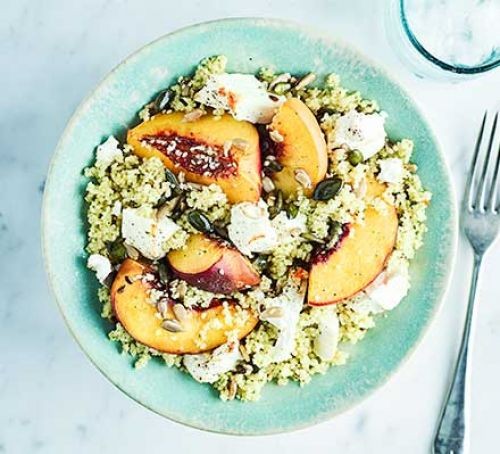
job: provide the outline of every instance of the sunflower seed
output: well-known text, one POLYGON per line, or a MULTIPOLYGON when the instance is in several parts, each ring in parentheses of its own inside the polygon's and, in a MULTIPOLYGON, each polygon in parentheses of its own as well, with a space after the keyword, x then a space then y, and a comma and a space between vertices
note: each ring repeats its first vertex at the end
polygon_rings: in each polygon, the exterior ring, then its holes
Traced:
POLYGON ((244 345, 240 345, 239 348, 240 352, 242 357, 245 362, 249 362, 250 361, 250 357, 246 348, 244 345))
POLYGON ((184 115, 183 120, 186 122, 193 122, 199 119, 204 115, 204 111, 200 109, 194 109, 193 111, 189 112, 184 115))
POLYGON ((262 180, 262 186, 265 192, 269 193, 275 189, 275 186, 273 182, 269 177, 265 176, 262 180))
POLYGON ((163 321, 161 325, 163 329, 170 332, 175 333, 184 331, 181 325, 177 320, 170 319, 168 320, 163 321))
POLYGON ((307 233, 302 233, 301 237, 309 241, 321 244, 324 244, 325 242, 325 241, 313 235, 306 232, 307 233))
POLYGON ((247 140, 239 138, 235 138, 232 142, 233 146, 239 149, 244 151, 248 149, 249 144, 247 140))
POLYGON ((284 314, 283 308, 275 306, 276 307, 271 307, 267 309, 262 313, 261 314, 261 318, 264 319, 275 318, 279 318, 283 316, 284 314))
POLYGON ((161 299, 157 304, 157 309, 162 318, 166 318, 167 317, 168 307, 168 301, 165 299, 161 299))
POLYGON ((234 378, 231 378, 229 382, 228 388, 228 392, 227 399, 229 400, 233 400, 236 396, 237 391, 238 387, 234 378))
POLYGON ((171 199, 166 202, 161 206, 159 207, 157 215, 158 219, 162 219, 164 217, 170 217, 174 211, 180 199, 180 195, 171 199))
POLYGON ((223 152, 225 157, 229 156, 229 153, 233 145, 233 141, 231 140, 226 140, 223 145, 223 152))
POLYGON ((284 73, 277 76, 271 81, 269 85, 269 89, 272 90, 275 86, 279 84, 288 82, 290 80, 291 76, 289 73, 284 73))
POLYGON ((312 186, 312 182, 310 177, 304 169, 300 168, 294 171, 295 179, 300 185, 309 190, 312 186))
POLYGON ((277 131, 276 130, 272 130, 269 132, 269 136, 271 139, 272 140, 277 143, 280 143, 284 141, 284 137, 277 131))
POLYGON ((313 73, 309 73, 301 79, 300 80, 296 85, 294 88, 296 89, 294 90, 300 90, 302 89, 311 83, 316 79, 316 75, 313 73))
POLYGON ((124 246, 128 257, 134 260, 136 260, 138 259, 140 255, 137 249, 136 250, 133 246, 127 245, 129 244, 124 243, 124 246))
POLYGON ((173 312, 176 318, 179 322, 184 322, 188 319, 188 315, 187 311, 183 305, 179 303, 178 303, 173 306, 173 312))

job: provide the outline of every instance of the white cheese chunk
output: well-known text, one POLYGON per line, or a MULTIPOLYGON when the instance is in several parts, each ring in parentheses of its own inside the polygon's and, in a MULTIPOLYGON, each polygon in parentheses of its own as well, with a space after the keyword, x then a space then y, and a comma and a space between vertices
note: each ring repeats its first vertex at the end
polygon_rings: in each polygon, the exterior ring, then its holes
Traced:
POLYGON ((234 369, 237 363, 241 358, 241 354, 239 348, 239 343, 236 341, 231 341, 216 348, 213 352, 193 355, 184 355, 183 360, 184 365, 193 378, 199 382, 208 383, 213 383, 223 374, 234 369))
POLYGON ((147 210, 140 208, 125 208, 122 213, 122 235, 126 243, 140 251, 143 256, 152 260, 158 260, 166 255, 165 244, 179 228, 175 222, 174 222, 165 215, 159 217, 157 210, 147 210))
POLYGON ((335 308, 327 308, 321 316, 318 323, 319 333, 314 342, 314 351, 322 360, 327 361, 332 360, 337 350, 340 337, 340 323, 335 308))
POLYGON ((306 223, 308 218, 303 214, 299 214, 294 218, 289 218, 285 212, 280 212, 271 222, 271 224, 277 232, 278 240, 280 245, 288 243, 299 237, 303 233, 307 231, 306 223))
POLYGON ((89 256, 87 263, 87 267, 96 273, 96 276, 100 283, 104 283, 105 279, 112 273, 112 267, 111 263, 108 258, 102 255, 98 254, 93 254, 89 256))
POLYGON ((384 147, 386 135, 384 127, 385 116, 381 114, 365 114, 352 110, 337 119, 335 125, 333 147, 338 147, 345 144, 352 150, 359 150, 362 154, 365 160, 374 155, 384 147))
POLYGON ((109 136, 107 140, 103 143, 97 147, 96 156, 96 164, 101 167, 106 168, 118 157, 123 156, 123 153, 119 147, 119 143, 114 136, 109 136))
POLYGON ((398 158, 388 158, 380 161, 379 163, 380 167, 380 171, 378 175, 377 174, 377 179, 382 182, 394 184, 398 184, 402 181, 404 172, 404 168, 402 160, 398 158))
POLYGON ((234 205, 231 209, 231 220, 228 226, 228 231, 229 237, 236 247, 244 254, 249 256, 253 253, 270 253, 278 244, 278 235, 270 220, 267 205, 261 200, 257 203, 245 202, 234 205))
POLYGON ((222 109, 228 111, 238 120, 244 120, 254 123, 258 123, 265 124, 270 123, 278 108, 284 101, 284 97, 268 93, 263 83, 258 80, 255 76, 247 74, 217 74, 210 77, 206 84, 195 96, 195 100, 204 105, 217 109, 222 109))
POLYGON ((260 319, 270 323, 276 327, 279 331, 277 340, 270 354, 270 362, 281 362, 290 358, 293 354, 295 346, 295 340, 300 314, 302 309, 305 296, 305 287, 300 289, 295 286, 290 286, 285 288, 281 295, 273 298, 268 298, 263 302, 265 309, 260 314, 260 319))
MULTIPOLYGON (((395 308, 407 294, 410 286, 408 267, 406 262, 395 262, 380 274, 369 286, 365 288, 364 292, 366 296, 374 305, 379 307, 381 311, 387 311, 395 308)), ((373 313, 377 313, 374 308, 373 313)))

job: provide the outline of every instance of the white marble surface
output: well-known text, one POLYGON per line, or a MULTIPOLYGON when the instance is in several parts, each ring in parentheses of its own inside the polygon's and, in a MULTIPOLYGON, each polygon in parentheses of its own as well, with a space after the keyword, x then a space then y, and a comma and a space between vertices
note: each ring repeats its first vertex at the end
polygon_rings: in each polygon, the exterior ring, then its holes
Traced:
MULTIPOLYGON (((131 52, 156 37, 187 24, 226 16, 270 16, 300 20, 344 37, 390 68, 421 106, 440 137, 457 186, 461 190, 465 168, 482 111, 500 101, 500 71, 459 85, 445 85, 415 78, 399 64, 383 34, 382 1, 274 0, 254 0, 245 3, 233 0, 187 0, 178 3, 165 0, 96 0, 83 2, 18 0, 1 2, 0 39, 0 251, 0 379, 0 453, 108 453, 120 448, 120 453, 165 452, 174 447, 177 452, 238 453, 310 452, 351 454, 372 452, 417 454, 429 452, 434 426, 459 343, 470 268, 470 252, 461 238, 451 291, 429 332, 409 362, 384 387, 359 406, 329 422, 295 433, 262 438, 237 438, 204 433, 173 424, 140 407, 116 390, 86 359, 68 333, 48 291, 40 255, 39 214, 44 179, 51 153, 70 115, 80 101, 110 69, 131 52)), ((475 359, 472 418, 472 453, 497 452, 500 364, 500 285, 498 277, 500 254, 499 244, 487 257, 480 293, 479 324, 474 352, 475 359)))

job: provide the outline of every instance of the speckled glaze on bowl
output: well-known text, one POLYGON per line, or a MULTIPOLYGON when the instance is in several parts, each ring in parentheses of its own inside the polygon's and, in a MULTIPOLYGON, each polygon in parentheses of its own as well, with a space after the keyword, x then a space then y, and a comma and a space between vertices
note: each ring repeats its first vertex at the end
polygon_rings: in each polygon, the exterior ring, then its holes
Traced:
POLYGON ((172 420, 200 429, 231 434, 256 435, 294 430, 328 419, 358 402, 386 381, 416 346, 437 309, 447 286, 454 257, 457 228, 455 204, 447 168, 434 136, 420 112, 406 93, 380 69, 346 45, 332 38, 289 22, 261 19, 231 19, 196 25, 165 36, 141 49, 116 68, 80 106, 70 121, 59 143, 52 161, 46 185, 43 210, 43 247, 49 279, 57 302, 71 332, 90 359, 107 378, 126 394, 148 408, 172 420), (201 385, 177 370, 167 368, 158 361, 153 361, 144 369, 135 372, 128 357, 120 355, 117 346, 107 339, 108 323, 101 318, 95 277, 85 268, 85 228, 82 196, 86 182, 82 176, 82 169, 91 163, 95 146, 110 134, 123 138, 128 125, 134 121, 137 110, 159 90, 173 82, 178 75, 189 73, 202 57, 221 53, 229 57, 229 72, 254 72, 264 64, 298 74, 313 71, 319 75, 337 72, 347 88, 361 91, 366 97, 375 98, 389 115, 386 127, 391 138, 412 137, 416 146, 414 157, 424 184, 435 194, 428 211, 429 221, 425 244, 411 265, 412 291, 403 303, 386 318, 380 319, 364 340, 351 349, 351 358, 345 366, 333 368, 323 376, 316 376, 309 385, 302 388, 294 384, 283 387, 268 385, 258 403, 221 402, 208 385, 201 385))

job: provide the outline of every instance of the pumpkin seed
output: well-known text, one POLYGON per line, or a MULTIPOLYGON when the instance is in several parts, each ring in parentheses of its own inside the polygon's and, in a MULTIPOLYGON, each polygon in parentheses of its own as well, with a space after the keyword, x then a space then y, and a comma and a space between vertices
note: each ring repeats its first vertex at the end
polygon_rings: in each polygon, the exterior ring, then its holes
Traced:
POLYGON ((160 262, 158 266, 158 274, 161 282, 166 283, 170 280, 170 274, 168 269, 166 263, 162 262, 160 262))
POLYGON ((123 243, 124 242, 120 240, 116 240, 111 243, 107 243, 107 247, 111 262, 116 263, 121 263, 127 256, 127 251, 123 243))
POLYGON ((186 309, 182 304, 178 303, 173 306, 173 312, 176 318, 179 322, 184 322, 186 321, 188 317, 188 313, 186 309))
POLYGON ((294 219, 298 215, 299 209, 295 204, 292 203, 286 206, 286 211, 290 219, 294 219))
POLYGON ((300 168, 294 171, 295 180, 302 186, 307 189, 309 189, 312 187, 312 183, 311 179, 309 175, 304 169, 300 168))
POLYGON ((170 332, 175 333, 184 331, 179 321, 172 319, 167 319, 169 320, 164 320, 161 325, 163 329, 170 332))
POLYGON ((264 167, 274 173, 275 173, 279 172, 283 170, 283 165, 279 163, 276 159, 268 159, 271 157, 267 157, 264 163, 264 167))
POLYGON ((189 212, 187 217, 189 222, 194 228, 203 233, 209 233, 213 231, 213 226, 209 220, 204 214, 197 210, 192 210, 194 211, 189 212))
POLYGON ((268 258, 262 254, 255 259, 253 263, 254 265, 255 266, 261 269, 264 269, 267 265, 268 258))
POLYGON ((175 174, 170 170, 166 168, 165 173, 165 178, 166 180, 169 184, 173 192, 178 195, 182 193, 182 191, 180 187, 179 181, 175 174))
POLYGON ((160 112, 166 110, 170 102, 172 97, 172 93, 169 89, 165 89, 161 91, 160 91, 156 97, 153 103, 154 109, 156 112, 160 112))
POLYGON ((173 209, 171 217, 171 219, 175 221, 179 219, 187 208, 187 205, 184 197, 180 197, 178 201, 173 209))
POLYGON ((265 192, 272 192, 275 188, 275 186, 273 182, 269 177, 265 176, 262 180, 262 188, 263 188, 265 192))
POLYGON ((336 177, 332 177, 324 180, 319 183, 316 187, 313 194, 313 199, 316 200, 324 201, 332 199, 339 191, 341 188, 343 183, 341 179, 336 177))
POLYGON ((214 224, 214 232, 219 236, 225 239, 228 239, 229 237, 228 231, 226 227, 220 224, 214 224))
POLYGON ((361 152, 359 150, 355 149, 356 150, 351 150, 348 154, 348 161, 349 161, 351 165, 356 166, 359 164, 363 161, 363 156, 361 152))

